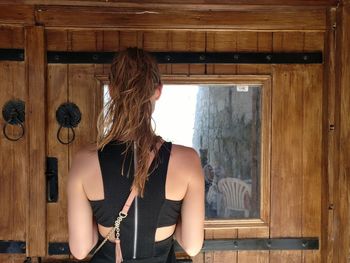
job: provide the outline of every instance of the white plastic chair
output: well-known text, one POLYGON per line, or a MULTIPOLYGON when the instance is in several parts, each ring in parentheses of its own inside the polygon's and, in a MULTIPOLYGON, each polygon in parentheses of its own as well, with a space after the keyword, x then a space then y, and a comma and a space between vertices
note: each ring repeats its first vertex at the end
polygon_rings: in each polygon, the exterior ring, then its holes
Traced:
POLYGON ((244 197, 247 192, 250 198, 251 196, 251 189, 250 185, 239 179, 227 177, 219 180, 218 185, 218 189, 223 195, 223 199, 225 210, 225 217, 228 217, 230 210, 244 211, 244 216, 247 217, 249 216, 249 210, 244 205, 244 197))

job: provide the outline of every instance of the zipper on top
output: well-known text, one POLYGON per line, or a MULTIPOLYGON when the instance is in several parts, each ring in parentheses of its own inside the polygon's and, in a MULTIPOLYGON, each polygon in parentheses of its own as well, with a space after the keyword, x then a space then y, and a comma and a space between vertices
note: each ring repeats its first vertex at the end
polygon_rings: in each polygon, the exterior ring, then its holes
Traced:
MULTIPOLYGON (((137 243, 138 222, 138 196, 135 197, 134 210, 134 233, 133 252, 133 259, 136 259, 137 243)), ((134 178, 137 170, 137 149, 135 141, 133 144, 134 148, 134 178)))
POLYGON ((136 259, 137 244, 137 240, 138 224, 138 198, 136 195, 135 200, 135 204, 134 223, 134 235, 133 252, 133 259, 136 259))

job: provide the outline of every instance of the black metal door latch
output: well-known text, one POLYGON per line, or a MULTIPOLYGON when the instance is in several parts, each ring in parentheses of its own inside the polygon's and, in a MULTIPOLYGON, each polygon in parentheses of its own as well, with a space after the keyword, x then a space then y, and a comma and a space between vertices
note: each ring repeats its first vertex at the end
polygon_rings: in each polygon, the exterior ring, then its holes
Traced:
POLYGON ((47 202, 57 202, 58 200, 58 162, 57 158, 53 157, 47 157, 46 160, 46 170, 45 175, 46 173, 47 189, 47 202))

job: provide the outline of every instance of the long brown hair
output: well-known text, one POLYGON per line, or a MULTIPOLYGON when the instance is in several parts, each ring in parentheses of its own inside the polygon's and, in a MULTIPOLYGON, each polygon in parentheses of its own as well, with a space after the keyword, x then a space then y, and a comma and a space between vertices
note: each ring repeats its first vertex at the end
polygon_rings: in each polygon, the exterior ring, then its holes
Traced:
POLYGON ((98 116, 97 125, 98 132, 96 146, 99 149, 103 149, 105 145, 114 140, 125 142, 127 146, 125 150, 129 150, 135 141, 137 152, 137 169, 134 178, 133 185, 143 197, 145 184, 148 176, 148 165, 150 152, 154 152, 156 158, 157 148, 157 143, 161 141, 161 137, 156 135, 151 125, 152 117, 152 103, 150 99, 155 92, 156 88, 161 84, 161 75, 157 64, 155 60, 150 54, 139 48, 129 48, 118 53, 113 60, 111 67, 109 90, 110 98, 105 107, 98 116))

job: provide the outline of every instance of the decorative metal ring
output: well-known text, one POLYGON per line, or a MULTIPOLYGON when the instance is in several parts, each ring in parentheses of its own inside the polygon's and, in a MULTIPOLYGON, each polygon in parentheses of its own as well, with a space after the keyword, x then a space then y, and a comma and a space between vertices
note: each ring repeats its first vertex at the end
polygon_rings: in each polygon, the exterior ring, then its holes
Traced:
POLYGON ((75 132, 73 128, 77 126, 80 123, 81 119, 81 113, 77 105, 73 103, 69 102, 68 103, 64 103, 60 105, 58 109, 56 111, 56 119, 60 126, 57 132, 57 138, 61 144, 68 144, 72 142, 75 138, 75 132), (68 139, 68 142, 65 142, 60 139, 60 134, 62 127, 71 129, 73 135, 71 139, 68 139))
POLYGON ((5 123, 3 129, 3 133, 5 137, 6 138, 11 141, 16 141, 23 137, 25 130, 23 123, 25 119, 25 105, 24 101, 20 100, 10 100, 3 106, 2 113, 5 123), (8 136, 6 132, 6 128, 8 124, 13 125, 17 125, 21 126, 21 131, 22 129, 20 136, 15 138, 8 136))
POLYGON ((62 128, 64 127, 61 125, 58 130, 57 133, 57 138, 61 144, 65 144, 66 145, 71 143, 75 138, 75 132, 73 128, 72 127, 68 128, 71 129, 73 135, 71 139, 70 139, 66 142, 62 141, 60 137, 60 133, 62 128))
POLYGON ((21 134, 16 138, 12 138, 8 136, 6 132, 6 128, 9 123, 7 122, 6 121, 3 127, 3 133, 6 138, 11 141, 17 141, 21 138, 23 137, 24 133, 24 127, 22 123, 17 124, 21 126, 22 133, 21 131, 21 134))

